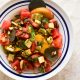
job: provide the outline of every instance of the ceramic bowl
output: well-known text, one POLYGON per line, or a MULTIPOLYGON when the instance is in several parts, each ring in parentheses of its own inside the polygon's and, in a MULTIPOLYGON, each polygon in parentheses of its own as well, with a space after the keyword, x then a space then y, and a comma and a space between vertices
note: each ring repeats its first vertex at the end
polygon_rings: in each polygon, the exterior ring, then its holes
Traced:
MULTIPOLYGON (((60 31, 62 35, 63 39, 62 55, 60 59, 58 60, 54 66, 53 65, 51 71, 47 73, 42 73, 44 74, 40 73, 36 73, 38 74, 27 72, 20 74, 17 73, 13 70, 8 62, 7 58, 6 60, 6 55, 3 50, 1 46, 0 47, 0 70, 5 74, 14 79, 21 80, 44 80, 49 78, 55 75, 63 69, 64 67, 68 62, 71 56, 73 44, 73 32, 71 24, 69 19, 65 12, 55 3, 51 1, 47 0, 44 0, 46 4, 47 7, 54 13, 55 17, 59 23, 60 27, 60 31)), ((18 12, 22 9, 20 8, 28 8, 28 6, 30 2, 30 0, 13 0, 11 1, 5 5, 0 9, 0 23, 2 23, 5 19, 9 19, 13 18, 14 15, 18 13, 20 13, 18 12)))

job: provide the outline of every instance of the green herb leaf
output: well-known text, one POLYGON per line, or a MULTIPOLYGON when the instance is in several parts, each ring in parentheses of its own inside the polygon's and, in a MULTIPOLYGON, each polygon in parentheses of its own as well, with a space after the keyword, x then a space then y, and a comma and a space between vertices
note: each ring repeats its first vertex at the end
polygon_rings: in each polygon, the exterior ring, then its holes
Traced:
POLYGON ((49 23, 49 19, 47 18, 45 18, 41 21, 44 23, 49 23))
POLYGON ((45 72, 44 67, 45 66, 40 66, 38 69, 40 73, 44 73, 45 72))
POLYGON ((10 33, 9 38, 12 43, 15 39, 16 34, 16 30, 14 28, 10 33))
POLYGON ((47 48, 44 53, 44 56, 49 59, 49 60, 53 62, 54 61, 58 58, 57 50, 59 50, 53 47, 49 47, 51 48, 47 48), (56 54, 55 55, 51 53, 56 52, 56 54))

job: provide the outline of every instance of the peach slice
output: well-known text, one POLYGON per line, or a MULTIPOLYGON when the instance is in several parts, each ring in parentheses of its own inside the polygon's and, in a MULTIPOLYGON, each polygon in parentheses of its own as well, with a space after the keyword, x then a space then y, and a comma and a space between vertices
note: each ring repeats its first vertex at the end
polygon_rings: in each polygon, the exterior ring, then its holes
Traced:
POLYGON ((39 13, 43 14, 46 18, 51 19, 55 18, 54 17, 54 15, 51 10, 47 9, 49 8, 39 7, 41 8, 37 8, 31 11, 31 14, 38 13, 39 13))

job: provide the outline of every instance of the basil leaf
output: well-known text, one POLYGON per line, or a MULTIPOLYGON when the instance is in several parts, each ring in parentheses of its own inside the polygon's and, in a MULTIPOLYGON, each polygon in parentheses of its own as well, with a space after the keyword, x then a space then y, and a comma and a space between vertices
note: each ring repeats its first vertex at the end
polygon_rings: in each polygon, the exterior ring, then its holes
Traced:
POLYGON ((16 34, 16 30, 14 28, 10 33, 9 38, 12 43, 15 39, 16 34))
POLYGON ((58 58, 57 50, 59 50, 53 47, 49 47, 51 48, 47 48, 44 53, 44 56, 49 59, 49 60, 53 62, 54 61, 58 58), (51 54, 54 52, 56 52, 56 54, 54 55, 51 54))

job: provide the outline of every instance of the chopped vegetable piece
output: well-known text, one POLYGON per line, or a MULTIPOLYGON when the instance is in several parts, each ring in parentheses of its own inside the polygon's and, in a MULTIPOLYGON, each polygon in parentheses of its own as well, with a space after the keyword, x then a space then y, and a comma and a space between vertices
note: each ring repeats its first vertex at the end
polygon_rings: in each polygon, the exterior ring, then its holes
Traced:
POLYGON ((47 18, 43 18, 42 22, 46 24, 49 23, 49 19, 47 18))
POLYGON ((30 12, 26 9, 22 9, 20 15, 20 17, 23 21, 23 19, 31 17, 30 16, 30 12))
POLYGON ((43 17, 43 15, 38 13, 34 13, 34 15, 33 13, 31 18, 34 20, 36 20, 41 21, 43 17))
POLYGON ((49 72, 51 69, 51 65, 47 64, 45 68, 45 72, 49 72))
POLYGON ((31 55, 32 53, 30 49, 24 51, 27 56, 31 55))
POLYGON ((32 42, 31 49, 32 52, 34 52, 36 48, 36 43, 34 42, 32 42))
POLYGON ((38 69, 40 73, 44 73, 45 71, 44 66, 40 66, 38 69))
POLYGON ((32 28, 31 32, 32 30, 30 39, 32 42, 35 41, 35 32, 33 28, 32 28))
POLYGON ((13 54, 9 54, 8 57, 8 61, 13 62, 14 58, 14 55, 13 54))
POLYGON ((41 34, 37 34, 36 36, 35 34, 35 40, 38 42, 40 42, 44 40, 44 38, 41 34))
POLYGON ((57 38, 60 34, 59 33, 58 29, 54 28, 51 32, 53 39, 57 38))
POLYGON ((21 27, 18 23, 12 21, 12 23, 14 26, 21 27))
POLYGON ((47 31, 43 28, 40 28, 39 31, 41 33, 44 35, 47 35, 47 31))
POLYGON ((47 42, 50 43, 52 43, 53 39, 51 36, 47 38, 47 42))
POLYGON ((53 40, 52 45, 56 48, 62 48, 62 36, 60 35, 55 39, 53 40))
POLYGON ((8 37, 5 33, 1 33, 3 34, 0 34, 0 44, 4 46, 9 45, 10 42, 8 37))
POLYGON ((10 46, 5 46, 5 49, 11 52, 14 52, 14 47, 11 46, 13 45, 8 45, 10 46))
POLYGON ((54 29, 54 24, 53 23, 49 23, 49 28, 54 29))
POLYGON ((30 37, 28 33, 24 33, 18 37, 21 37, 19 38, 25 39, 29 39, 29 37, 30 37))
POLYGON ((25 42, 25 44, 29 49, 31 47, 32 43, 28 38, 25 42))
POLYGON ((28 33, 30 33, 31 35, 32 30, 32 26, 29 26, 27 32, 28 33))
POLYGON ((5 30, 9 30, 9 29, 11 26, 11 21, 9 20, 4 20, 2 24, 2 29, 5 30))
POLYGON ((39 52, 41 50, 41 46, 37 46, 36 48, 39 52))
POLYGON ((24 65, 24 60, 21 60, 20 63, 20 69, 23 69, 24 65))
POLYGON ((45 49, 49 48, 50 45, 48 44, 46 40, 44 40, 41 50, 41 53, 45 54, 44 53, 45 49))
POLYGON ((37 52, 36 54, 34 54, 30 57, 33 59, 38 58, 40 56, 37 52))
POLYGON ((47 22, 45 25, 44 23, 44 28, 47 29, 49 28, 49 26, 47 22))
POLYGON ((60 48, 58 51, 58 57, 60 58, 62 55, 62 50, 60 48))
POLYGON ((45 62, 45 60, 43 56, 42 56, 38 57, 38 59, 40 64, 45 62))
POLYGON ((21 48, 17 47, 16 47, 14 51, 15 52, 21 51, 21 48))
POLYGON ((40 24, 42 23, 38 20, 36 20, 34 21, 38 24, 40 24))
POLYGON ((43 42, 37 42, 37 46, 42 46, 43 42))
POLYGON ((39 26, 39 24, 38 24, 32 20, 30 20, 31 23, 34 28, 38 28, 39 26))
POLYGON ((57 20, 53 18, 53 19, 50 20, 50 23, 53 23, 57 20))

